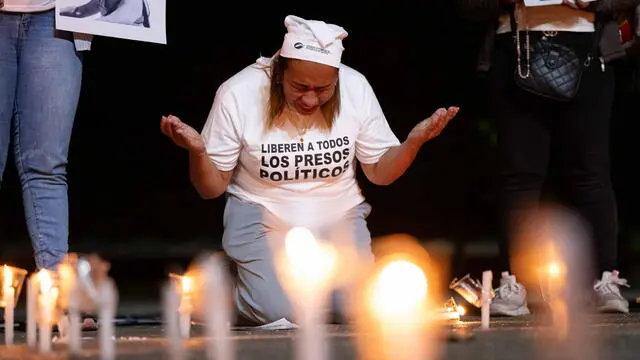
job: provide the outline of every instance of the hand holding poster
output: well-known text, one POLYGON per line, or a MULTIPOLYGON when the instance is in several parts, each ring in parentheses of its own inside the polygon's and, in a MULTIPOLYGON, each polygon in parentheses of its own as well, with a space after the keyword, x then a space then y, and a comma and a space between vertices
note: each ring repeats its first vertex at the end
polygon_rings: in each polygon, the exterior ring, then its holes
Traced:
POLYGON ((166 44, 166 0, 56 0, 56 28, 62 30, 148 42, 166 44))

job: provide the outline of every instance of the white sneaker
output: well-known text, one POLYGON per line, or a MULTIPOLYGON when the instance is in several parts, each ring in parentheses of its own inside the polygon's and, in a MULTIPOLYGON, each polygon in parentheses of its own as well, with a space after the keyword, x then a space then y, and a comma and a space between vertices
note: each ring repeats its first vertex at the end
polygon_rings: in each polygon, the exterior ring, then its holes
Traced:
POLYGON ((593 287, 596 293, 597 307, 598 311, 603 312, 612 312, 629 313, 629 303, 621 294, 619 286, 629 287, 626 279, 619 278, 619 272, 614 270, 613 272, 604 271, 600 280, 595 283, 594 287, 593 287))
POLYGON ((527 292, 524 286, 516 281, 515 275, 510 275, 509 272, 503 272, 500 281, 500 286, 495 291, 496 294, 491 303, 490 308, 491 315, 516 316, 526 315, 530 314, 527 304, 527 292))

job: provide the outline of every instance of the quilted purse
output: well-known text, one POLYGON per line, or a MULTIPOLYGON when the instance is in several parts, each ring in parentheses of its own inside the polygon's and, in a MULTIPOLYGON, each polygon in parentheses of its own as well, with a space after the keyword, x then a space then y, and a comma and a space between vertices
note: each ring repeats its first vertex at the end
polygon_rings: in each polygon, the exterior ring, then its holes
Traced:
POLYGON ((525 36, 526 66, 524 71, 522 61, 522 47, 520 43, 520 34, 515 19, 513 8, 511 14, 511 26, 517 49, 517 68, 514 75, 515 82, 518 87, 533 94, 561 102, 570 101, 576 96, 579 90, 583 70, 589 67, 599 44, 599 28, 596 29, 595 39, 593 49, 582 61, 579 55, 569 47, 557 43, 552 40, 555 34, 546 32, 534 45, 530 47, 529 34, 527 30, 525 36))

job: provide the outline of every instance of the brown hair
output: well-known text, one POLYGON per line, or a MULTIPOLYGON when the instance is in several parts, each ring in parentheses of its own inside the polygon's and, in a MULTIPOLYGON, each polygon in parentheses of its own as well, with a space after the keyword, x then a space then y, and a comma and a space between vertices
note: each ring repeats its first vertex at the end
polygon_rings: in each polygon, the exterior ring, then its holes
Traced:
MULTIPOLYGON (((288 64, 288 59, 277 54, 273 59, 270 69, 270 86, 267 113, 267 130, 274 127, 278 118, 283 112, 285 105, 285 100, 282 85, 284 72, 287 68, 288 64)), ((321 105, 320 109, 323 115, 325 122, 320 126, 325 129, 331 129, 340 110, 340 87, 338 81, 335 86, 334 92, 331 98, 325 104, 321 105)))

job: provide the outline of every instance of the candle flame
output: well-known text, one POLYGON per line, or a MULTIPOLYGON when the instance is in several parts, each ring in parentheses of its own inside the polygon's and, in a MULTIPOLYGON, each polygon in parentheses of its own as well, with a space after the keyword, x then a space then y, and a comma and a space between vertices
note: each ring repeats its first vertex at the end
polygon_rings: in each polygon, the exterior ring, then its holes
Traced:
POLYGON ((549 264, 548 271, 550 276, 556 277, 560 275, 560 267, 557 262, 553 262, 549 264))
POLYGON ((428 288, 428 280, 423 270, 415 264, 406 260, 396 260, 385 266, 381 271, 373 290, 373 305, 379 314, 386 317, 393 318, 402 315, 407 315, 414 314, 416 309, 426 300, 428 288))
POLYGON ((317 284, 328 278, 329 274, 334 268, 336 264, 336 255, 332 248, 327 246, 322 246, 307 228, 297 227, 290 230, 287 234, 285 240, 285 250, 290 265, 292 274, 299 276, 307 282, 317 284))
POLYGON ((12 288, 13 286, 13 271, 9 266, 5 265, 3 267, 3 284, 5 288, 12 288))
POLYGON ((51 290, 53 286, 53 282, 50 274, 47 270, 43 269, 42 269, 37 274, 40 286, 40 292, 43 293, 47 293, 51 290))
POLYGON ((194 279, 191 277, 186 275, 181 277, 181 283, 182 293, 185 294, 190 294, 193 292, 194 286, 194 279))

